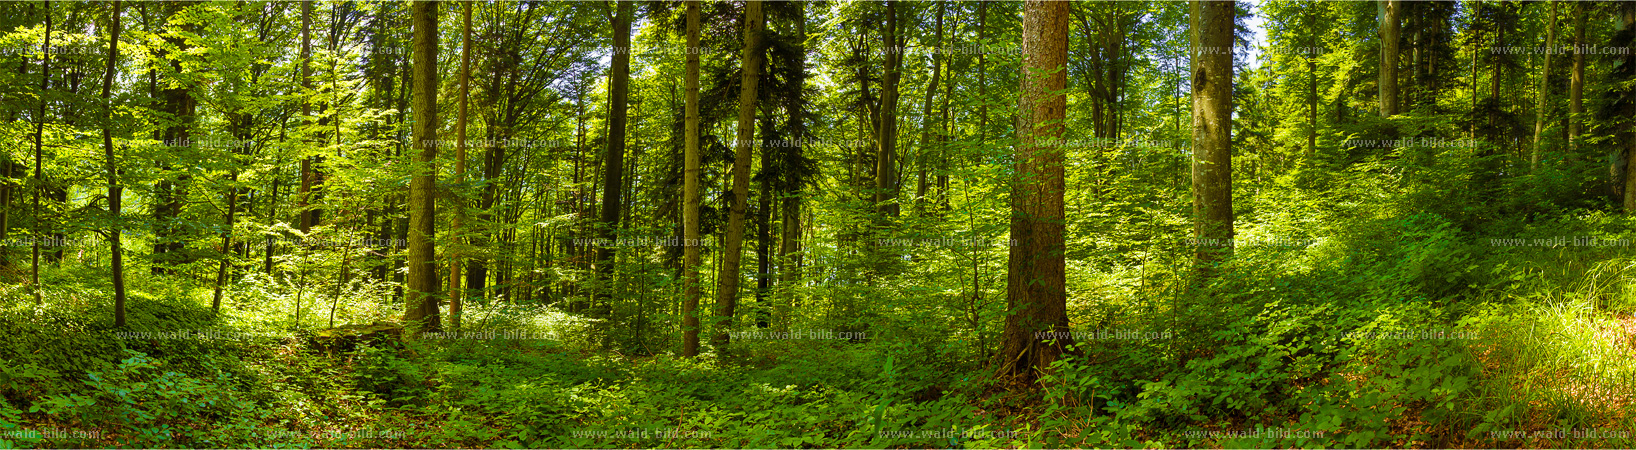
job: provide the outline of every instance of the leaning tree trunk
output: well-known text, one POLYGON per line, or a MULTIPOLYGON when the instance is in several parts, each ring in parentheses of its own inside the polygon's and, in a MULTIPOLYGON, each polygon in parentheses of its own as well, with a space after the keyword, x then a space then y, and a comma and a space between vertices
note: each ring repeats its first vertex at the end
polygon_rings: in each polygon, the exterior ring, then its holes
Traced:
POLYGON ((728 331, 733 319, 740 283, 740 269, 748 192, 750 163, 755 129, 756 98, 763 50, 762 46, 764 23, 761 0, 751 0, 746 3, 744 26, 744 52, 741 60, 742 84, 739 101, 736 147, 732 170, 732 191, 728 222, 724 235, 723 255, 717 281, 718 285, 715 333, 712 337, 712 345, 720 351, 725 350, 729 338, 728 331))
POLYGON ((610 244, 615 237, 620 220, 626 140, 627 109, 630 77, 630 40, 633 5, 630 0, 618 2, 613 28, 614 51, 609 84, 609 96, 610 100, 607 136, 608 149, 603 174, 604 184, 599 221, 599 232, 604 244, 596 249, 595 272, 599 287, 592 308, 593 315, 605 318, 611 309, 613 284, 614 246, 610 244))
POLYGON ((1064 1, 1030 0, 1024 3, 1022 47, 1024 58, 1017 126, 1019 143, 1015 151, 1016 177, 1012 181, 1010 234, 1015 243, 1010 249, 1007 282, 1008 311, 1004 331, 1004 361, 996 375, 1025 384, 1035 383, 1051 364, 1073 351, 1066 308, 1065 259, 1065 166, 1061 139, 1064 134, 1066 67, 1069 5, 1064 1))

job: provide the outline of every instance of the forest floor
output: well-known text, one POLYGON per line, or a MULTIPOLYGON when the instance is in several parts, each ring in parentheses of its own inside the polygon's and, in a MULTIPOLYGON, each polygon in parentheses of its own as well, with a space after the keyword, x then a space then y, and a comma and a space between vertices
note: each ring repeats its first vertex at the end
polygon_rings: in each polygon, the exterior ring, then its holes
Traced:
MULTIPOLYGON (((233 285, 222 317, 213 317, 205 284, 172 277, 134 276, 129 328, 114 330, 100 267, 48 270, 44 303, 36 305, 24 289, 7 285, 0 320, 0 447, 221 447, 750 448, 1387 447, 1442 448, 1549 447, 1630 448, 1636 439, 1636 256, 1624 246, 1497 245, 1495 239, 1631 238, 1636 224, 1626 217, 1591 212, 1467 227, 1436 215, 1383 214, 1358 219, 1305 249, 1244 247, 1213 282, 1196 290, 1133 277, 1078 285, 1071 308, 1083 358, 1066 361, 1035 390, 997 385, 984 355, 995 344, 958 331, 932 319, 939 309, 899 301, 866 318, 872 339, 740 338, 728 353, 681 359, 669 352, 675 337, 609 332, 604 325, 545 306, 471 303, 462 336, 341 343, 313 338, 328 329, 331 307, 337 324, 364 324, 394 316, 381 290, 355 289, 356 297, 308 297, 303 328, 290 327, 291 283, 252 279, 233 285), (1108 337, 1105 330, 1165 331, 1157 338, 1108 337)), ((854 330, 857 322, 827 322, 815 312, 783 331, 854 330)), ((1252 224, 1245 235, 1267 231, 1252 224)))

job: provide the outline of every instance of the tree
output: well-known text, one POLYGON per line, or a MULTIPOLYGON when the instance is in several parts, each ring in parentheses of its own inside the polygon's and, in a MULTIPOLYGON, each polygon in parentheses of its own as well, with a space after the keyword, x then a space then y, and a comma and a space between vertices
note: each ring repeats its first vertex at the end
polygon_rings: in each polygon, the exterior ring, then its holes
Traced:
POLYGON ((409 221, 407 266, 404 321, 417 326, 421 331, 434 332, 440 329, 437 270, 433 237, 435 230, 435 160, 437 148, 437 101, 438 73, 436 65, 439 46, 437 30, 439 1, 433 0, 412 2, 411 19, 414 39, 412 55, 413 85, 413 125, 411 148, 415 151, 412 177, 408 195, 409 221))
POLYGON ((741 61, 741 81, 736 138, 732 172, 732 186, 727 228, 724 233, 722 262, 718 275, 718 289, 716 309, 716 332, 712 337, 712 345, 720 351, 725 349, 728 342, 728 331, 734 315, 740 283, 740 266, 748 196, 749 172, 754 142, 757 90, 762 63, 764 23, 762 0, 750 0, 746 3, 744 21, 744 46, 741 61))
POLYGON ((1020 139, 1015 151, 1016 177, 1011 182, 1011 237, 1016 243, 1010 248, 1007 281, 1007 314, 1004 331, 1004 362, 997 375, 1023 383, 1033 384, 1052 363, 1073 352, 1066 310, 1065 215, 1065 169, 1061 138, 1064 134, 1067 103, 1065 95, 1069 7, 1067 1, 1031 0, 1024 2, 1022 49, 1024 60, 1016 129, 1020 139))
POLYGON ((685 82, 684 155, 683 227, 684 264, 683 332, 682 357, 697 357, 699 344, 699 329, 698 308, 701 295, 700 282, 700 186, 701 158, 699 143, 699 59, 700 0, 686 1, 686 35, 687 45, 685 82))
MULTIPOLYGON (((469 111, 471 60, 471 50, 474 45, 472 37, 472 16, 473 0, 462 1, 462 38, 459 109, 456 125, 456 146, 455 169, 456 184, 464 185, 466 176, 466 145, 465 141, 469 111)), ((461 286, 461 268, 457 252, 449 258, 449 276, 447 293, 450 297, 450 323, 452 328, 458 331, 461 327, 463 294, 461 286)), ((457 199, 454 206, 455 212, 451 221, 451 236, 458 239, 465 213, 465 207, 457 199)))
MULTIPOLYGON (((1196 263, 1201 275, 1209 275, 1214 265, 1231 252, 1234 221, 1231 190, 1231 131, 1233 66, 1232 57, 1235 1, 1192 1, 1191 6, 1191 40, 1194 51, 1192 90, 1193 98, 1193 126, 1192 179, 1194 232, 1199 248, 1196 254, 1196 263)), ((1396 110, 1382 108, 1384 113, 1392 113, 1396 110)), ((1395 108, 1395 101, 1385 103, 1395 108)))
POLYGON ((1399 94, 1397 69, 1399 53, 1401 14, 1401 0, 1377 0, 1380 10, 1380 27, 1379 36, 1381 40, 1379 81, 1378 82, 1380 111, 1381 117, 1390 117, 1399 113, 1399 94))
POLYGON ((596 275, 600 284, 594 311, 611 311, 611 297, 613 286, 614 245, 610 242, 615 238, 620 219, 622 200, 623 182, 630 75, 630 37, 632 25, 632 0, 616 2, 617 11, 612 24, 614 51, 609 79, 609 111, 607 136, 608 152, 604 161, 602 202, 598 228, 605 244, 598 247, 596 253, 596 275))
POLYGON ((884 75, 881 82, 881 91, 876 141, 877 147, 875 174, 875 202, 882 215, 889 217, 897 217, 899 210, 896 200, 899 185, 897 169, 897 113, 902 60, 903 42, 898 33, 898 1, 885 1, 886 6, 882 47, 884 54, 884 75))
POLYGON ((42 291, 39 279, 40 266, 39 262, 42 231, 42 211, 40 202, 41 192, 44 186, 42 171, 42 144, 47 104, 46 94, 49 90, 52 22, 51 3, 47 0, 44 4, 45 14, 45 24, 44 35, 41 51, 41 76, 38 112, 33 118, 35 129, 33 142, 34 160, 33 195, 32 199, 33 231, 32 235, 31 290, 36 304, 43 304, 42 291))
POLYGON ((1537 171, 1541 158, 1541 152, 1542 138, 1548 116, 1548 102, 1552 69, 1552 57, 1556 52, 1555 45, 1557 25, 1557 7, 1560 2, 1553 1, 1549 3, 1548 24, 1544 59, 1541 72, 1539 89, 1536 95, 1535 121, 1530 166, 1530 171, 1537 171))

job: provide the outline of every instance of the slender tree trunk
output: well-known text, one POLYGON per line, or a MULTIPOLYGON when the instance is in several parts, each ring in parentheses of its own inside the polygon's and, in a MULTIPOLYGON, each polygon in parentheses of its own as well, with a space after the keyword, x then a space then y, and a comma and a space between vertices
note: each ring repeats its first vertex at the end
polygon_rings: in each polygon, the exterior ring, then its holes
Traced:
MULTIPOLYGON (((101 97, 103 105, 103 142, 106 174, 108 183, 109 216, 110 222, 109 239, 111 258, 111 275, 113 286, 115 327, 124 327, 126 323, 126 305, 127 295, 125 283, 122 242, 123 228, 120 221, 122 198, 122 188, 118 175, 118 163, 116 159, 112 136, 113 121, 112 112, 111 90, 116 78, 118 47, 121 31, 121 0, 113 0, 110 16, 111 21, 107 63, 101 97)), ((9 204, 0 206, 9 209, 9 204)))
POLYGON ((1020 143, 1015 151, 1016 177, 1012 181, 1010 234, 1015 241, 1010 249, 1007 282, 1008 312, 1004 329, 1005 361, 996 375, 1026 384, 1035 384, 1054 362, 1073 352, 1066 306, 1065 249, 1065 157, 1061 147, 1067 103, 1065 94, 1069 7, 1065 1, 1031 0, 1024 2, 1022 45, 1024 58, 1017 128, 1020 143))
MULTIPOLYGON (((922 130, 918 154, 916 158, 917 174, 917 185, 915 202, 916 214, 923 213, 926 195, 929 187, 927 165, 932 145, 934 128, 932 118, 933 99, 939 87, 942 75, 942 51, 933 53, 932 60, 932 74, 925 93, 921 110, 921 122, 922 130)), ((946 2, 938 2, 935 20, 935 41, 940 48, 943 44, 943 24, 946 2)))
POLYGON ((615 246, 606 244, 616 238, 619 225, 622 200, 623 181, 630 74, 630 37, 634 4, 629 0, 618 2, 612 30, 615 52, 612 58, 609 92, 610 100, 607 137, 608 149, 603 172, 604 181, 599 228, 604 244, 596 249, 595 271, 599 284, 593 308, 593 315, 604 317, 611 310, 615 246))
MULTIPOLYGON (((303 90, 302 104, 303 125, 310 125, 312 112, 310 94, 313 87, 311 81, 311 21, 313 1, 303 1, 301 15, 302 19, 300 56, 301 64, 300 68, 301 86, 303 90)), ((316 225, 311 204, 313 194, 315 177, 312 156, 302 155, 300 165, 300 184, 298 198, 299 230, 304 234, 309 233, 312 226, 316 225)), ((302 130, 305 137, 306 130, 302 130)))
POLYGON ((42 166, 42 154, 43 130, 47 105, 46 95, 49 89, 52 23, 51 2, 47 0, 43 5, 45 13, 45 33, 42 46, 40 97, 37 114, 33 118, 35 123, 34 148, 34 176, 32 214, 33 229, 32 238, 32 265, 30 286, 36 304, 43 304, 42 290, 39 279, 40 264, 39 263, 43 220, 40 202, 41 192, 44 186, 42 166))
MULTIPOLYGON (((1196 264, 1200 275, 1210 276, 1216 263, 1231 253, 1231 240, 1234 235, 1234 216, 1231 192, 1231 130, 1233 67, 1232 56, 1235 1, 1194 1, 1191 5, 1191 38, 1194 49, 1193 76, 1193 127, 1192 178, 1194 234, 1197 239, 1196 264)), ((1383 115, 1395 114, 1395 100, 1383 102, 1383 115)), ((1394 79, 1395 75, 1382 75, 1382 82, 1394 79)), ((1383 61, 1397 61, 1393 56, 1383 56, 1383 61)), ((1396 0, 1389 0, 1393 4, 1387 8, 1396 8, 1396 0)), ((1394 88, 1383 92, 1394 92, 1394 88)))
MULTIPOLYGON (((801 198, 803 186, 795 185, 786 193, 779 208, 782 215, 779 250, 779 286, 787 295, 780 303, 782 309, 775 321, 782 327, 789 322, 789 315, 796 303, 793 286, 800 277, 799 241, 801 233, 801 198)), ((786 129, 793 144, 794 160, 804 158, 804 141, 808 134, 805 121, 806 105, 803 88, 806 80, 806 64, 805 53, 806 27, 805 2, 796 9, 795 24, 797 44, 792 56, 793 71, 789 81, 793 89, 787 105, 786 129)))
POLYGON ((1569 143, 1569 160, 1577 160, 1577 151, 1580 145, 1584 110, 1583 97, 1585 82, 1586 61, 1584 47, 1586 40, 1585 34, 1586 28, 1586 14, 1584 2, 1574 2, 1574 16, 1575 26, 1573 48, 1574 53, 1572 70, 1569 89, 1569 105, 1567 130, 1569 143))
POLYGON ((879 127, 879 137, 875 171, 876 175, 876 190, 875 201, 883 215, 889 217, 897 217, 899 210, 896 200, 898 190, 897 157, 897 109, 902 48, 899 44, 897 18, 898 9, 897 2, 887 1, 883 39, 883 47, 885 62, 885 73, 882 79, 881 87, 879 127))
POLYGON ((697 357, 699 344, 699 320, 697 311, 701 294, 699 278, 701 258, 700 250, 700 183, 701 157, 699 145, 699 64, 700 4, 702 0, 688 0, 686 4, 687 49, 685 82, 684 167, 684 263, 683 336, 682 357, 697 357))
MULTIPOLYGON (((471 60, 471 48, 474 44, 472 37, 472 16, 473 0, 462 1, 463 31, 461 61, 459 110, 456 125, 456 148, 455 169, 456 185, 464 186, 466 175, 466 148, 465 141, 469 112, 471 60)), ((463 310, 463 294, 461 286, 461 264, 458 250, 449 256, 449 276, 447 293, 450 297, 450 326, 456 331, 460 330, 463 310)), ((455 212, 451 222, 451 234, 458 240, 466 210, 464 202, 457 196, 452 201, 455 212)))
POLYGON ((437 101, 438 73, 437 69, 438 37, 437 30, 439 1, 415 1, 411 5, 411 15, 414 43, 412 58, 413 72, 413 127, 411 148, 416 151, 409 195, 408 266, 405 294, 406 304, 404 321, 413 324, 418 331, 433 332, 440 330, 438 269, 435 260, 435 164, 438 114, 437 101))
POLYGON ((744 25, 744 51, 741 61, 741 82, 735 155, 732 165, 732 194, 727 227, 724 234, 723 254, 717 281, 716 331, 712 338, 712 346, 724 352, 729 341, 728 329, 732 324, 740 283, 740 268, 752 153, 751 148, 754 144, 757 91, 762 63, 764 23, 762 0, 750 0, 746 3, 744 25))
POLYGON ((1555 44, 1557 25, 1557 9, 1559 2, 1551 1, 1549 7, 1549 13, 1546 42, 1546 51, 1544 57, 1539 89, 1536 99, 1536 118, 1534 126, 1533 141, 1530 163, 1530 172, 1537 172, 1541 159, 1541 152, 1542 138, 1546 122, 1549 118, 1547 112, 1552 68, 1552 58, 1555 51, 1555 44))
POLYGON ((1318 56, 1317 49, 1319 40, 1316 29, 1317 23, 1316 12, 1319 7, 1315 2, 1308 2, 1306 15, 1309 39, 1307 53, 1305 57, 1309 79, 1308 104, 1309 108, 1308 119, 1308 132, 1305 159, 1311 162, 1316 156, 1316 139, 1318 132, 1317 118, 1318 114, 1318 74, 1316 65, 1318 56))

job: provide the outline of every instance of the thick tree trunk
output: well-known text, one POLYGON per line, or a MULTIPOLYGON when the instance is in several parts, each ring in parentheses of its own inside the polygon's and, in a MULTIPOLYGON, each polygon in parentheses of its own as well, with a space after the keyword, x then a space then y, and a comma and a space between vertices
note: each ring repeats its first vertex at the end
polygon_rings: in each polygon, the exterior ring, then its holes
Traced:
POLYGON ((686 2, 687 49, 685 82, 684 167, 683 219, 684 225, 684 259, 683 340, 682 357, 697 357, 699 344, 699 326, 698 309, 701 293, 699 276, 701 259, 700 237, 700 185, 701 157, 699 144, 699 66, 700 0, 691 0, 686 2))
POLYGON ((750 0, 746 3, 744 26, 744 51, 741 61, 741 87, 732 175, 731 202, 727 227, 724 234, 723 254, 717 281, 716 329, 711 344, 720 351, 724 351, 728 343, 728 328, 732 325, 740 284, 740 268, 752 153, 751 148, 754 144, 757 91, 764 50, 762 42, 765 27, 761 0, 750 0))
POLYGON ((592 309, 594 316, 605 317, 611 309, 612 293, 614 288, 613 271, 615 246, 607 244, 617 237, 622 201, 628 100, 630 76, 630 37, 634 4, 629 0, 618 2, 612 30, 615 52, 612 58, 609 91, 610 100, 607 137, 608 146, 603 175, 604 182, 599 221, 599 236, 606 241, 596 249, 595 272, 599 286, 592 309))
MULTIPOLYGON (((1235 1, 1193 1, 1191 7, 1191 39, 1195 52, 1193 67, 1193 127, 1192 178, 1194 234, 1197 239, 1196 265, 1201 275, 1209 276, 1217 262, 1230 254, 1234 223, 1231 189, 1231 130, 1233 67, 1232 56, 1235 1)), ((1383 107, 1382 114, 1395 114, 1395 110, 1383 107)), ((1395 109, 1395 102, 1382 103, 1395 109)), ((1382 82, 1393 78, 1383 75, 1382 82)))
POLYGON ((1004 331, 1004 361, 996 375, 1026 384, 1034 384, 1051 364, 1071 352, 1072 340, 1066 310, 1065 257, 1065 166, 1061 140, 1065 130, 1066 99, 1065 95, 1069 5, 1064 1, 1030 0, 1024 3, 1022 47, 1024 58, 1017 128, 1020 140, 1015 152, 1016 178, 1011 181, 1011 237, 1015 242, 1010 249, 1007 282, 1008 311, 1004 331))
POLYGON ((1381 117, 1389 117, 1399 113, 1399 92, 1397 75, 1400 35, 1401 0, 1378 0, 1381 10, 1379 33, 1381 44, 1379 78, 1378 82, 1380 110, 1381 117))
POLYGON ((438 39, 437 29, 439 1, 413 1, 411 8, 413 35, 413 132, 414 168, 408 195, 410 225, 407 232, 408 248, 405 294, 406 303, 404 320, 422 332, 440 331, 438 268, 435 261, 435 165, 438 122, 437 101, 438 75, 437 67, 438 39))

